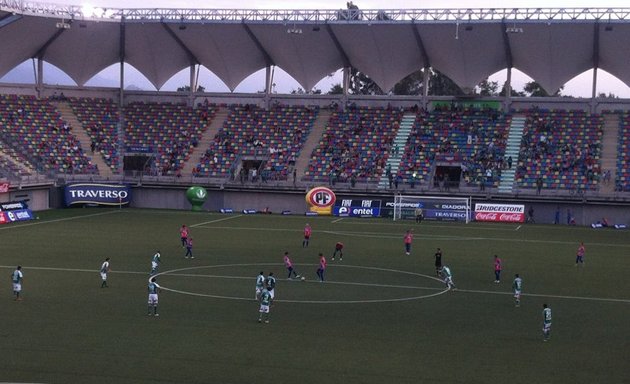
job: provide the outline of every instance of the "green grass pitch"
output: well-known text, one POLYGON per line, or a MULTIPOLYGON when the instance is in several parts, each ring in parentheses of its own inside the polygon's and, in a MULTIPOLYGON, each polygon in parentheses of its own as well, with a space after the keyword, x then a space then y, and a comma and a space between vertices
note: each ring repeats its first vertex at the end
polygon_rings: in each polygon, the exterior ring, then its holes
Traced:
POLYGON ((227 215, 160 210, 78 208, 41 212, 39 221, 0 226, 0 272, 6 276, 0 288, 0 341, 4 352, 0 358, 0 382, 74 383, 486 383, 630 383, 630 238, 627 231, 547 225, 416 223, 377 219, 260 215, 227 215), (258 304, 253 300, 255 275, 273 271, 278 280, 270 324, 258 324, 258 304), (147 316, 147 282, 151 256, 159 249, 163 258, 158 282, 165 288, 160 295, 159 317, 147 316), (433 254, 441 246, 444 264, 450 266, 458 289, 449 292, 434 277, 433 254), (10 274, 18 263, 24 267, 23 301, 13 301, 10 274), (185 259, 177 231, 183 223, 191 227, 195 259, 185 259), (550 342, 542 342, 542 303, 553 309, 553 328, 550 342), (281 256, 289 250, 298 271, 307 281, 288 281, 281 256), (516 272, 525 280, 521 307, 515 307, 510 284, 516 272), (317 283, 315 274, 319 251, 328 257, 327 283, 317 283), (98 270, 105 257, 111 257, 110 287, 102 290, 98 270), (405 256, 402 238, 407 227, 415 230, 411 256, 405 256), (502 283, 494 284, 493 254, 504 259, 502 283), (587 248, 585 267, 574 267, 576 249, 582 240, 587 248), (337 240, 345 243, 343 262, 329 260, 337 240), (302 248, 302 230, 307 221, 314 229, 309 248, 302 248))

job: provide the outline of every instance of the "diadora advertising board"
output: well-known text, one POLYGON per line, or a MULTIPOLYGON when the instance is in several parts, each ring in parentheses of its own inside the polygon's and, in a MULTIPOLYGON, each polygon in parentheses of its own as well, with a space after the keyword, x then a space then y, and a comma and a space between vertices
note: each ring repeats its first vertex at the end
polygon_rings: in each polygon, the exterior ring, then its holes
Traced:
MULTIPOLYGON (((467 208, 466 204, 459 203, 449 200, 423 199, 419 196, 419 200, 414 202, 400 202, 401 215, 403 219, 413 219, 416 213, 416 209, 421 209, 424 220, 447 221, 461 221, 466 222, 467 216, 467 208)), ((385 202, 382 212, 382 216, 387 217, 392 217, 395 203, 391 200, 385 202)))
POLYGON ((342 198, 337 200, 337 202, 333 209, 333 213, 335 216, 346 217, 376 217, 380 216, 381 200, 362 199, 342 198))
POLYGON ((66 206, 70 206, 76 204, 116 205, 128 205, 131 197, 130 188, 126 185, 101 184, 89 183, 80 183, 65 186, 65 200, 66 206))
POLYGON ((504 222, 514 222, 523 223, 525 220, 525 216, 524 205, 514 204, 499 204, 477 203, 475 204, 474 217, 475 221, 504 222))

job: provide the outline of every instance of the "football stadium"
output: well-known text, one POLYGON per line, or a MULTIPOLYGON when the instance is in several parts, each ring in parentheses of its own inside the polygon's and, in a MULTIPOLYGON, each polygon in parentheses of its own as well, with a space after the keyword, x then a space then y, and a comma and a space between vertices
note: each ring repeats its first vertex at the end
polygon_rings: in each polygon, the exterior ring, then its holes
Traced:
POLYGON ((349 1, 344 9, 314 10, 99 8, 9 0, 0 0, 0 78, 27 62, 32 67, 31 82, 0 82, 0 272, 5 274, 0 315, 4 353, 0 360, 0 382, 23 383, 491 383, 630 383, 629 355, 630 275, 630 100, 611 95, 598 81, 602 72, 630 85, 630 8, 550 9, 361 9, 349 1), (562 95, 563 85, 587 71, 592 71, 591 98, 562 95), (92 79, 107 68, 117 71, 117 86, 91 86, 92 79), (275 91, 279 72, 291 77, 300 87, 290 94, 275 91), (257 73, 263 74, 259 92, 239 92, 239 85, 257 73), (209 92, 199 85, 209 71, 228 91, 209 92), (128 88, 130 72, 142 74, 154 90, 128 88), (161 89, 183 70, 188 83, 173 92, 161 89), (47 78, 52 66, 75 84, 62 86, 47 78), (513 70, 532 79, 522 91, 513 85, 513 70), (322 91, 320 81, 338 72, 339 83, 322 91), (499 72, 506 74, 501 84, 488 79, 499 72))

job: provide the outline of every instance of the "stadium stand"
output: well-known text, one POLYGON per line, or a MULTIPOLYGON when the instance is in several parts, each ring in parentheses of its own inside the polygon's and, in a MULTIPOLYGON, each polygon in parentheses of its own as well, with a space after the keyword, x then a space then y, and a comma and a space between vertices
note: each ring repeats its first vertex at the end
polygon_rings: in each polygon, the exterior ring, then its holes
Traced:
POLYGON ((7 146, 14 150, 21 162, 24 162, 41 173, 80 174, 95 174, 99 171, 91 162, 83 152, 76 137, 70 131, 67 124, 63 122, 55 108, 46 100, 28 96, 0 95, 0 126, 1 138, 7 146))
POLYGON ((74 98, 67 99, 74 113, 88 134, 92 142, 93 152, 100 152, 103 158, 106 163, 115 174, 121 172, 118 168, 119 158, 117 147, 118 138, 117 125, 119 119, 118 106, 112 101, 108 99, 74 98))
MULTIPOLYGON (((390 151, 399 126, 403 111, 397 108, 358 107, 352 105, 344 111, 339 110, 332 113, 327 127, 318 145, 314 150, 304 175, 304 180, 311 181, 327 182, 331 184, 338 182, 346 182, 353 178, 361 182, 377 182, 384 169, 390 151)), ((398 148, 401 152, 404 148, 398 148)))
POLYGON ((618 152, 616 168, 615 186, 615 190, 625 192, 630 191, 630 113, 624 112, 621 117, 620 122, 619 132, 618 152))
POLYGON ((564 189, 579 192, 597 189, 601 174, 600 158, 603 120, 600 115, 590 115, 585 111, 532 109, 523 111, 527 116, 516 175, 516 181, 521 188, 564 189))
POLYGON ((224 178, 229 177, 237 179, 239 175, 242 181, 252 178, 252 173, 255 168, 254 177, 260 176, 260 181, 286 180, 289 173, 295 165, 296 160, 307 137, 310 133, 314 122, 319 111, 317 107, 275 105, 268 110, 252 105, 231 105, 223 126, 216 135, 201 158, 194 172, 199 176, 204 177, 224 178), (250 159, 255 162, 260 162, 260 167, 256 166, 240 168, 239 159, 250 159))
POLYGON ((400 177, 405 181, 413 177, 419 182, 439 184, 441 180, 441 175, 432 175, 436 156, 457 154, 462 160, 462 182, 466 185, 477 185, 481 183, 489 187, 497 187, 500 171, 504 166, 504 158, 506 139, 511 116, 489 109, 466 108, 453 110, 446 108, 432 111, 420 111, 413 129, 408 139, 400 169, 400 177), (488 171, 491 176, 487 177, 488 171))
POLYGON ((184 164, 188 160, 193 148, 198 145, 202 132, 206 129, 208 116, 205 109, 195 109, 181 104, 161 103, 147 103, 138 102, 127 105, 124 110, 126 126, 125 131, 126 147, 155 155, 155 160, 151 169, 147 169, 145 173, 153 175, 171 175, 180 176, 180 171, 184 164))

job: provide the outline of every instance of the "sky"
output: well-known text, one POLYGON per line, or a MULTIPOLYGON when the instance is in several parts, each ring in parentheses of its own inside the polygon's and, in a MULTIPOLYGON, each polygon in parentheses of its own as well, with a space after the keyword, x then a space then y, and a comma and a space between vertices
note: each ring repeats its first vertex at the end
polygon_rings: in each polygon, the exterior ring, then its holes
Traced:
MULTIPOLYGON (((232 9, 341 9, 346 7, 346 0, 260 0, 256 1, 234 0, 216 0, 208 2, 180 0, 41 0, 50 3, 108 8, 197 8, 232 9)), ((506 0, 502 1, 482 0, 424 0, 353 0, 354 4, 363 9, 473 8, 617 8, 630 7, 628 1, 606 0, 600 2, 579 0, 506 0)), ((597 93, 611 93, 623 98, 630 98, 630 88, 615 77, 599 69, 597 93)), ((561 94, 579 97, 591 97, 592 71, 587 71, 566 84, 561 94)), ((104 70, 86 84, 96 86, 117 86, 119 72, 118 65, 104 70)), ((235 92, 255 92, 263 90, 265 74, 263 69, 247 78, 236 88, 235 92)), ((202 68, 198 82, 209 91, 218 92, 229 92, 228 88, 208 70, 202 68)), ((276 93, 289 93, 300 86, 281 69, 277 69, 274 78, 276 93)), ((126 70, 126 87, 133 86, 141 89, 154 90, 151 84, 133 68, 128 66, 126 70)), ((7 82, 22 82, 22 78, 32 79, 32 64, 27 62, 5 76, 0 81, 7 82)), ((168 91, 189 83, 189 71, 186 69, 176 75, 163 86, 162 90, 168 91)), ((47 65, 44 70, 45 76, 52 74, 59 84, 71 85, 75 84, 54 66, 47 65)), ((315 87, 325 93, 335 84, 340 82, 341 76, 339 72, 323 79, 315 87)), ((514 90, 521 90, 524 84, 532 80, 515 69, 512 75, 512 82, 514 90)), ((504 84, 507 71, 503 70, 491 76, 489 80, 504 84)))

